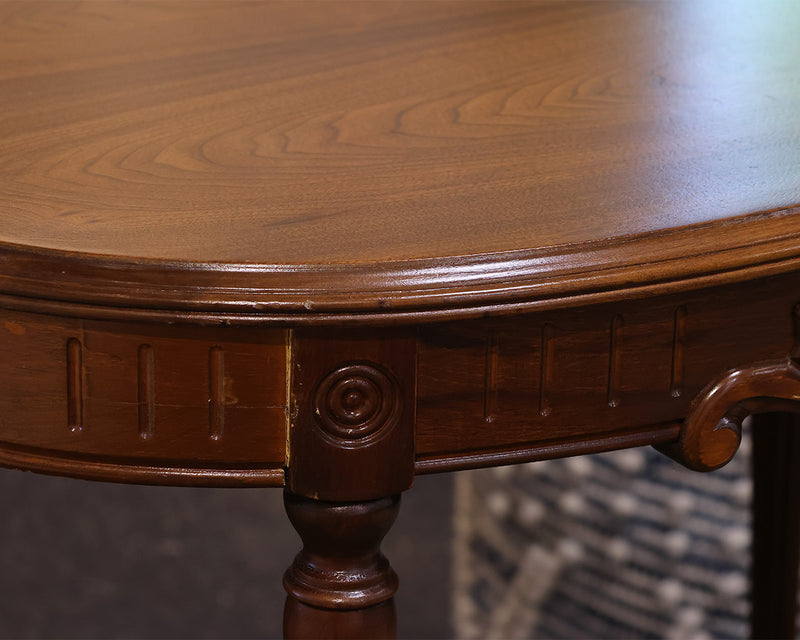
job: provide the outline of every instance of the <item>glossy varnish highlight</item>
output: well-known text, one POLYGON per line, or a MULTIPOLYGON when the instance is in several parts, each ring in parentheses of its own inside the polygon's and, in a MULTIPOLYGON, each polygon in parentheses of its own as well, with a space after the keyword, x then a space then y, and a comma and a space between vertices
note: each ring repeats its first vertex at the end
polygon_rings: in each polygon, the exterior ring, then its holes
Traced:
POLYGON ((63 458, 79 459, 77 475, 181 483, 182 469, 205 469, 207 483, 228 482, 227 478, 239 472, 241 482, 283 483, 286 419, 286 339, 284 331, 228 328, 217 331, 195 327, 92 322, 0 310, 0 375, 3 391, 0 395, 0 450, 17 457, 28 453, 43 458, 37 468, 55 468, 63 458))
MULTIPOLYGON (((96 479, 164 483, 286 486, 287 510, 305 544, 287 576, 286 635, 376 637, 393 633, 396 578, 378 547, 416 473, 478 467, 652 444, 692 469, 715 469, 735 454, 745 413, 797 411, 800 381, 800 250, 800 130, 797 125, 800 4, 742 1, 608 2, 4 2, 0 4, 0 465, 96 479)), ((777 426, 757 458, 755 593, 754 636, 791 636, 796 602, 797 526, 797 493, 784 490, 798 459, 793 420, 777 414, 755 424, 777 426)))
POLYGON ((665 288, 678 281, 710 277, 734 279, 790 269, 798 257, 796 211, 800 189, 800 146, 795 107, 800 96, 793 63, 800 55, 796 30, 800 9, 796 4, 688 2, 334 3, 203 2, 189 13, 178 3, 0 3, 0 250, 0 293, 115 305, 132 285, 140 292, 132 305, 240 313, 328 318, 354 312, 388 316, 392 310, 429 312, 499 305, 558 306, 566 293, 608 298, 638 287, 665 288), (171 288, 153 286, 168 277, 171 288))

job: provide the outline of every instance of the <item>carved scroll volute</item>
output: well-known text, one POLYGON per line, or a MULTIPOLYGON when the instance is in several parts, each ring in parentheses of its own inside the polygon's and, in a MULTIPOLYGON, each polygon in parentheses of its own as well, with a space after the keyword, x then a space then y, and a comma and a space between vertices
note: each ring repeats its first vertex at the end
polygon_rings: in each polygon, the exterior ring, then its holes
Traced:
POLYGON ((783 410, 800 412, 800 367, 794 357, 731 371, 703 390, 693 401, 677 442, 658 447, 661 451, 690 469, 701 471, 710 471, 725 465, 737 451, 741 438, 741 425, 743 418, 752 413, 783 410))
POLYGON ((753 413, 776 411, 800 412, 800 304, 793 308, 794 344, 790 355, 785 359, 761 363, 730 371, 703 389, 693 401, 683 425, 678 441, 656 448, 690 469, 701 471, 715 470, 729 462, 737 450, 741 440, 741 423, 746 416, 753 413))

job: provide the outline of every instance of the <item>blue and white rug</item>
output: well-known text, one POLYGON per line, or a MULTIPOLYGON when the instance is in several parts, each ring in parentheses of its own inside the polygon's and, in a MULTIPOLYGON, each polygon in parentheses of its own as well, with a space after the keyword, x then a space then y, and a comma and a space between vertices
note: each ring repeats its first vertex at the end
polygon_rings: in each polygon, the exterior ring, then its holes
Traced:
POLYGON ((747 637, 751 483, 749 437, 745 436, 739 452, 729 465, 711 474, 692 473, 649 448, 462 473, 456 477, 454 580, 454 629, 460 639, 566 638, 659 638, 689 640, 747 637))

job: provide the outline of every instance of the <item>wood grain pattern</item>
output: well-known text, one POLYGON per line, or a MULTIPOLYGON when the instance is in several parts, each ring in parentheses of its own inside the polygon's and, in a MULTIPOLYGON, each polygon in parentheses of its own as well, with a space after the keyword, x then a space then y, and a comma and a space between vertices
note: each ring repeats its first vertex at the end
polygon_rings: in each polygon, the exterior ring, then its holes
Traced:
MULTIPOLYGON (((686 436, 719 383, 742 371, 763 381, 749 386, 765 398, 795 396, 800 373, 774 365, 800 349, 790 319, 800 286, 800 135, 797 123, 800 4, 735 1, 483 2, 123 2, 0 2, 0 464, 85 478, 179 484, 282 485, 306 547, 288 576, 288 635, 392 635, 396 578, 377 548, 396 511, 396 494, 410 487, 414 473, 492 465, 649 444, 683 447, 684 458, 715 467, 730 451, 686 436)), ((797 409, 767 401, 756 409, 797 409)))
MULTIPOLYGON (((660 449, 689 468, 701 471, 713 470, 727 464, 738 449, 742 434, 742 421, 747 415, 782 411, 790 416, 800 412, 800 305, 795 305, 792 311, 794 334, 794 343, 788 353, 782 358, 739 367, 727 371, 710 382, 694 399, 682 425, 679 439, 675 442, 664 444, 660 449)), ((766 419, 762 423, 770 424, 772 420, 766 419)), ((775 423, 782 423, 782 419, 776 419, 775 423)))
POLYGON ((298 329, 292 332, 291 343, 292 360, 287 487, 293 494, 319 500, 340 502, 373 500, 397 494, 411 487, 414 473, 414 435, 416 392, 416 338, 413 331, 388 329, 383 331, 298 329))
POLYGON ((800 96, 791 62, 799 55, 800 8, 791 2, 766 8, 754 1, 689 3, 618 2, 255 3, 207 2, 187 12, 184 2, 126 3, 3 2, 0 12, 0 293, 79 303, 102 302, 104 314, 121 306, 234 316, 328 319, 355 313, 394 318, 393 312, 491 312, 498 306, 564 306, 564 296, 623 297, 643 288, 702 286, 707 278, 744 279, 795 268, 800 257, 800 151, 794 108, 800 96))
MULTIPOLYGON (((284 494, 284 504, 291 522, 303 541, 303 549, 284 576, 284 586, 290 597, 317 608, 342 610, 363 609, 391 599, 397 590, 398 580, 387 559, 380 551, 380 544, 397 517, 400 505, 400 494, 371 501, 330 502, 310 499, 294 495, 287 490, 284 494)), ((303 621, 292 621, 295 625, 303 621)))
MULTIPOLYGON (((297 329, 290 363, 297 370, 291 387, 298 401, 291 421, 296 427, 293 447, 299 457, 289 463, 295 492, 314 495, 377 497, 377 468, 393 493, 411 482, 412 445, 418 472, 545 458, 675 440, 697 394, 730 370, 785 357, 792 348, 792 311, 800 285, 797 274, 662 297, 557 311, 425 325, 412 329, 353 330, 297 329), (345 421, 327 436, 319 428, 315 393, 323 378, 340 368, 345 380, 358 381, 346 368, 365 364, 389 369, 402 388, 403 428, 394 440, 373 443, 370 429, 345 421), (414 372, 416 350, 419 354, 417 381, 414 372), (367 448, 351 446, 360 437, 367 448)), ((7 445, 64 457, 106 456, 128 465, 168 466, 177 460, 276 468, 286 465, 287 378, 285 332, 273 329, 164 327, 128 323, 69 320, 6 310, 0 340, 5 385, 0 404, 0 436, 7 445), (70 433, 79 408, 87 429, 70 433)), ((335 406, 345 419, 352 407, 335 406)))
POLYGON ((396 518, 400 504, 400 495, 364 502, 326 502, 299 497, 284 491, 284 502, 288 516, 303 542, 303 548, 285 574, 283 582, 287 597, 284 613, 284 637, 292 639, 337 638, 375 640, 396 637, 396 615, 393 598, 398 586, 398 578, 380 549, 380 544, 396 518))
MULTIPOLYGON (((209 484, 214 484, 215 474, 227 479, 233 469, 243 470, 243 483, 253 483, 252 470, 279 469, 278 484, 282 484, 285 444, 287 400, 286 383, 286 336, 284 331, 225 328, 214 330, 185 326, 155 326, 82 321, 0 310, 0 376, 4 386, 0 398, 0 448, 11 458, 52 459, 52 469, 62 468, 71 459, 85 463, 87 476, 94 463, 101 478, 114 463, 122 468, 109 474, 120 479, 130 467, 129 480, 152 478, 164 482, 158 469, 206 469, 209 484), (209 367, 210 362, 225 352, 225 366, 209 367)), ((273 484, 271 471, 263 475, 273 484)))
MULTIPOLYGON (((415 442, 418 473, 547 458, 628 446, 665 443, 676 439, 697 395, 708 385, 722 379, 729 371, 743 369, 764 361, 785 361, 793 348, 793 313, 800 284, 799 275, 787 275, 750 283, 711 288, 704 291, 551 312, 426 325, 419 329, 419 359, 415 442), (498 349, 491 376, 486 376, 487 336, 496 336, 498 349), (485 418, 487 397, 492 397, 492 422, 488 424, 485 418)), ((783 388, 773 379, 774 394, 763 388, 761 395, 777 395, 783 388)))

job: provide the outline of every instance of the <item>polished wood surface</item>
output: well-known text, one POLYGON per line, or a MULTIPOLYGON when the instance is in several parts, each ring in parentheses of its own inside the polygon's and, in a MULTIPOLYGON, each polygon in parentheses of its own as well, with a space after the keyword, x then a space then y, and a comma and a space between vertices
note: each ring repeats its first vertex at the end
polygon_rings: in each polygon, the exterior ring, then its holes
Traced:
POLYGON ((340 503, 301 498, 287 491, 284 495, 284 503, 290 520, 302 539, 303 548, 285 574, 283 583, 288 595, 284 615, 284 632, 288 638, 307 638, 320 637, 320 629, 325 629, 324 637, 386 638, 394 636, 396 621, 393 598, 398 586, 398 578, 387 559, 380 551, 380 544, 396 518, 400 505, 400 495, 369 501, 340 503), (315 624, 309 625, 309 607, 336 612, 326 620, 322 615, 315 624), (338 629, 340 625, 349 628, 346 635, 338 629), (350 624, 354 611, 358 624, 350 624), (342 612, 350 612, 350 616, 341 616, 342 612))
POLYGON ((0 461, 91 478, 124 479, 176 484, 282 484, 286 454, 287 392, 287 331, 232 327, 222 332, 206 327, 88 321, 0 309, 0 353, 3 361, 0 400, 0 461))
MULTIPOLYGON (((304 547, 287 574, 286 635, 392 635, 396 578, 378 546, 415 474, 534 460, 651 444, 692 469, 715 469, 736 453, 743 416, 754 411, 796 412, 800 385, 800 137, 797 123, 800 4, 741 2, 324 2, 0 2, 0 465, 91 479, 199 485, 280 486, 304 547)), ((773 589, 768 580, 798 540, 792 529, 779 544, 785 553, 756 553, 754 575, 764 601, 791 601, 792 570, 773 589)), ((778 476, 762 479, 778 506, 762 517, 777 523, 796 498, 779 483, 800 461, 790 454, 778 476)))
POLYGON ((800 536, 800 431, 797 414, 777 413, 765 413, 754 417, 753 440, 753 461, 754 489, 752 510, 753 524, 753 543, 751 637, 758 639, 794 637, 797 611, 798 569, 800 562, 800 547, 797 543, 800 536))
POLYGON ((792 268, 798 259, 800 144, 795 107, 800 94, 794 71, 800 6, 743 1, 735 3, 652 2, 408 3, 204 2, 188 11, 184 3, 0 3, 0 259, 4 263, 0 292, 81 303, 159 308, 226 311, 242 322, 242 312, 323 319, 355 312, 388 315, 391 310, 460 310, 491 305, 562 305, 564 295, 619 297, 641 286, 662 289, 693 278, 742 278, 792 268))
MULTIPOLYGON (((623 302, 538 313, 429 324, 419 330, 416 437, 417 471, 455 469, 515 461, 519 462, 626 446, 663 443, 675 439, 694 401, 709 383, 716 382, 724 373, 766 360, 784 363, 793 346, 793 315, 800 279, 796 273, 761 280, 623 302)), ((730 397, 724 397, 723 413, 732 402, 730 397)), ((742 398, 759 395, 747 388, 742 398)))
POLYGON ((292 374, 287 460, 286 487, 294 493, 323 501, 365 501, 397 494, 410 488, 413 482, 415 463, 416 336, 413 330, 366 331, 362 329, 299 329, 292 332, 292 374))

